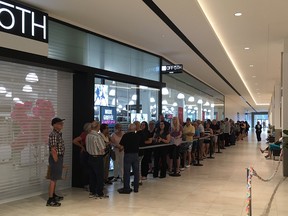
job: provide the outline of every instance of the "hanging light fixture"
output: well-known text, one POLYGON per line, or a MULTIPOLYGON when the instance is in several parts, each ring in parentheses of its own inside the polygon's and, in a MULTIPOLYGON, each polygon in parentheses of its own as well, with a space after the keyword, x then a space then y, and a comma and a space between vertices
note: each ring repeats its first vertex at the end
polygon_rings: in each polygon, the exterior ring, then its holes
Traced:
POLYGON ((116 94, 116 90, 115 89, 111 89, 109 92, 110 97, 111 96, 115 96, 116 94))
POLYGON ((178 99, 184 99, 185 97, 186 96, 182 93, 179 93, 177 96, 178 99))
POLYGON ((7 92, 5 87, 0 87, 0 93, 6 94, 5 93, 7 92))
POLYGON ((27 85, 23 86, 23 87, 22 91, 25 92, 32 92, 33 91, 31 86, 30 85, 27 85))
POLYGON ((7 92, 5 96, 6 97, 12 97, 12 92, 7 92))
POLYGON ((189 102, 194 102, 195 100, 196 99, 192 96, 191 95, 188 99, 189 102))
POLYGON ((175 102, 171 105, 174 106, 178 106, 177 102, 175 102))
POLYGON ((198 104, 202 104, 203 102, 202 98, 201 100, 200 98, 197 102, 198 104))
POLYGON ((203 105, 204 106, 210 106, 210 104, 207 100, 203 105))
POLYGON ((137 95, 135 94, 133 95, 132 96, 132 100, 136 101, 137 99, 137 95))
POLYGON ((154 97, 151 97, 150 100, 151 103, 154 103, 155 101, 154 97))
POLYGON ((162 95, 168 95, 169 93, 169 92, 168 88, 164 87, 163 89, 162 87, 162 95))
POLYGON ((211 105, 212 108, 216 106, 215 105, 213 102, 211 105))
POLYGON ((163 105, 167 105, 168 104, 167 100, 163 100, 162 103, 163 105))
POLYGON ((38 82, 39 80, 37 75, 35 74, 37 73, 28 73, 26 76, 25 80, 28 82, 33 82, 31 83, 35 82, 38 82))

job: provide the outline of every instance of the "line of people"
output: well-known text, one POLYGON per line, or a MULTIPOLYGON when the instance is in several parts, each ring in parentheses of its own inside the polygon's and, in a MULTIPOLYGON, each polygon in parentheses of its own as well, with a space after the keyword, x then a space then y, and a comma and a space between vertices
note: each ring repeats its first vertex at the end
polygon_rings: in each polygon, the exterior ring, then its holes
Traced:
POLYGON ((167 173, 175 176, 181 176, 180 172, 196 163, 196 155, 199 151, 198 159, 202 160, 206 158, 210 151, 215 151, 215 147, 219 144, 222 149, 235 144, 236 140, 234 122, 227 118, 220 122, 208 120, 204 122, 199 120, 192 122, 188 117, 183 127, 180 123, 178 117, 173 117, 170 123, 164 120, 164 116, 160 114, 158 122, 150 121, 149 123, 136 121, 128 126, 128 130, 126 133, 122 130, 122 126, 119 122, 114 126, 114 131, 110 136, 108 125, 95 121, 85 124, 83 133, 72 142, 80 148, 80 161, 83 173, 83 184, 87 189, 89 184, 90 198, 108 198, 108 195, 104 194, 103 189, 105 184, 110 184, 119 180, 124 183, 124 187, 119 189, 118 192, 127 194, 131 192, 130 183, 130 174, 131 168, 134 175, 134 181, 132 184, 134 188, 134 192, 138 192, 139 186, 143 184, 142 180, 146 180, 149 173, 153 174, 153 178, 165 178, 167 173), (212 143, 212 150, 210 147, 210 138, 202 140, 198 143, 194 141, 203 136, 211 136, 214 134, 223 134, 219 136, 213 136, 212 143), (114 164, 113 179, 109 180, 109 169, 110 157, 112 157, 114 164), (151 148, 140 149, 149 145, 151 148), (174 145, 166 145, 164 144, 174 143, 174 145), (156 146, 161 144, 161 148, 156 146), (200 148, 198 152, 196 148, 200 148))

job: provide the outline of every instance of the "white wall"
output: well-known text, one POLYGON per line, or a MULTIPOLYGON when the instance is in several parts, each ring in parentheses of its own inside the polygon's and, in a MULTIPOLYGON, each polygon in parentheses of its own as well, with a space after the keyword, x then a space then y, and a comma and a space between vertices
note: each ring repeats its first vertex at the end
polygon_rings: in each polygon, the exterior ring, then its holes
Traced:
POLYGON ((7 48, 21 51, 35 54, 48 57, 48 43, 41 42, 34 40, 10 34, 4 32, 0 32, 0 39, 1 37, 0 43, 1 47, 3 47, 7 48))
MULTIPOLYGON (((235 121, 237 121, 237 112, 239 112, 239 119, 240 121, 245 120, 245 112, 247 112, 245 109, 244 105, 241 105, 242 100, 241 100, 239 96, 239 101, 237 101, 228 96, 225 96, 225 117, 226 117, 235 121)), ((248 113, 252 113, 250 112, 248 110, 248 113)))

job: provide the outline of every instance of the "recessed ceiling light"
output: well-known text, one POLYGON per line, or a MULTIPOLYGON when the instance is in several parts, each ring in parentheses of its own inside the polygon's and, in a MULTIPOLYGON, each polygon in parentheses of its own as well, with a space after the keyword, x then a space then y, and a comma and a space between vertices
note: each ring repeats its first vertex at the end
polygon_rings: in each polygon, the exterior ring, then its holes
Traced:
POLYGON ((256 78, 255 74, 253 77, 252 75, 252 78, 256 78))
POLYGON ((234 15, 237 17, 242 16, 242 13, 240 12, 236 12, 234 15))
POLYGON ((248 66, 250 67, 254 67, 254 65, 252 64, 250 65, 248 66))
POLYGON ((247 50, 251 49, 248 47, 243 48, 246 50, 247 50))

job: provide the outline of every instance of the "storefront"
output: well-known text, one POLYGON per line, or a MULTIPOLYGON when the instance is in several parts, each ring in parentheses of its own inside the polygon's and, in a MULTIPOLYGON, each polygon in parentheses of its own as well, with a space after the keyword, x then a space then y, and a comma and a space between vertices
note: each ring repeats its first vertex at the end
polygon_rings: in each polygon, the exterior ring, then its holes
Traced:
MULTIPOLYGON (((213 119, 220 120, 224 119, 224 96, 218 92, 184 71, 183 73, 173 73, 163 74, 162 80, 166 85, 166 87, 162 88, 162 112, 165 116, 168 121, 174 116, 178 116, 180 121, 181 122, 185 122, 187 117, 193 121, 198 119, 202 120, 213 119)), ((163 65, 169 65, 169 62, 163 61, 163 65)))
MULTIPOLYGON (((108 124, 112 128, 116 121, 126 125, 136 120, 143 121, 157 120, 159 112, 163 111, 168 119, 174 115, 199 119, 199 116, 222 119, 223 113, 223 107, 216 107, 223 104, 225 100, 206 96, 206 88, 200 93, 188 85, 184 84, 187 79, 185 74, 161 76, 161 57, 137 48, 119 42, 52 18, 48 18, 48 15, 25 6, 18 4, 18 8, 22 6, 26 10, 37 12, 43 17, 32 25, 41 34, 42 40, 32 38, 31 29, 23 32, 30 33, 27 37, 18 32, 19 37, 8 31, 12 26, 11 19, 1 20, 0 77, 0 129, 0 163, 3 176, 0 185, 1 196, 0 202, 6 202, 38 194, 47 193, 48 181, 45 179, 48 161, 47 137, 51 129, 50 121, 55 115, 66 119, 63 134, 66 146, 64 162, 69 168, 67 179, 59 184, 59 189, 81 186, 81 173, 79 161, 79 149, 72 145, 72 139, 80 134, 84 124, 95 119, 108 124), (200 106, 193 102, 201 98, 216 106, 204 110, 204 104, 200 106), (167 83, 168 95, 164 91, 165 83, 167 83)), ((12 16, 22 10, 17 11, 10 1, 0 5, 5 11, 12 10, 4 15, 12 16)), ((32 19, 32 12, 29 20, 25 20, 28 24, 32 19)))

